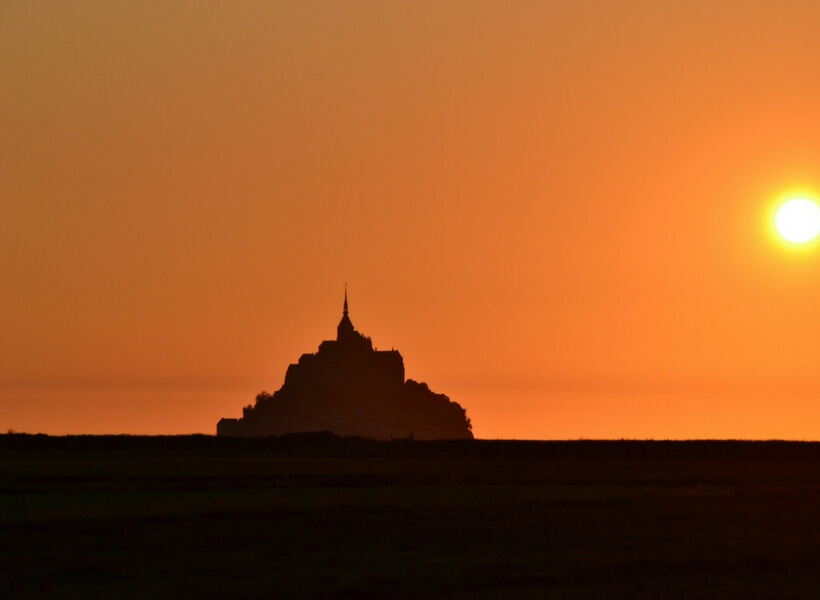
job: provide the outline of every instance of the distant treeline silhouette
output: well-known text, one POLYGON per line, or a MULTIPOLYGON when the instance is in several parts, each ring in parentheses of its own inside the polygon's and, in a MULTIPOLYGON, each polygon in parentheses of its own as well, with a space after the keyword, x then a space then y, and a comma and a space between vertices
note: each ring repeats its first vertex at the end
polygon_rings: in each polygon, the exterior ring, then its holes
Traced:
POLYGON ((638 461, 715 460, 759 461, 764 460, 820 462, 820 442, 708 440, 678 441, 631 440, 583 440, 559 441, 451 439, 422 441, 406 439, 382 440, 355 436, 343 437, 328 431, 261 437, 221 437, 209 435, 146 436, 122 435, 86 435, 54 436, 22 433, 0 434, 0 451, 5 457, 43 455, 69 456, 73 454, 101 456, 125 455, 182 457, 189 456, 242 456, 348 458, 392 458, 535 459, 622 460, 638 461))

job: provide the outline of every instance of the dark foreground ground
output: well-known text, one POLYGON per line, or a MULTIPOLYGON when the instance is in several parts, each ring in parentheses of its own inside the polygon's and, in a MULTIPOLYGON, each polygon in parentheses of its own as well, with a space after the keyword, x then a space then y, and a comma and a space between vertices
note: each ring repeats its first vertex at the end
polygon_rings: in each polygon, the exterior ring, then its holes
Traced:
POLYGON ((195 437, 84 437, 0 436, 0 598, 820 598, 820 444, 769 442, 377 442, 318 435, 253 440, 195 437))

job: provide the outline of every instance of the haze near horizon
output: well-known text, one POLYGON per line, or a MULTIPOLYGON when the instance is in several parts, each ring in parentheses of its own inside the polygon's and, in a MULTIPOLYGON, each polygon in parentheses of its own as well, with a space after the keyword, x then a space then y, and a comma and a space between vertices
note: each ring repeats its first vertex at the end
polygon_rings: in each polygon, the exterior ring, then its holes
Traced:
POLYGON ((820 194, 820 74, 818 70, 820 5, 809 0, 672 2, 245 2, 238 5, 184 2, 100 2, 4 2, 0 15, 0 429, 50 433, 212 433, 219 417, 239 415, 260 391, 279 388, 288 365, 335 334, 345 282, 349 282, 351 320, 378 347, 400 349, 409 376, 465 406, 478 438, 674 438, 820 439, 820 247, 782 244, 772 233, 773 209, 787 196, 820 194))

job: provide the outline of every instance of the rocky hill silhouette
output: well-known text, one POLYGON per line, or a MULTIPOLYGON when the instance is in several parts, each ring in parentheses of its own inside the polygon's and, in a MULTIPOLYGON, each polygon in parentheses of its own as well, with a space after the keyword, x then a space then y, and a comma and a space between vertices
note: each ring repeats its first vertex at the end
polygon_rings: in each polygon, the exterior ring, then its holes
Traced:
POLYGON ((317 353, 302 355, 297 363, 289 365, 283 386, 273 394, 262 392, 257 396, 255 405, 245 407, 241 419, 222 418, 217 425, 217 436, 264 436, 316 431, 329 431, 342 436, 360 436, 381 439, 409 438, 416 439, 472 439, 471 424, 464 409, 445 395, 432 392, 427 384, 405 379, 403 358, 397 350, 381 351, 374 349, 371 339, 356 331, 349 317, 347 295, 345 291, 343 315, 338 327, 336 339, 321 342, 317 353))

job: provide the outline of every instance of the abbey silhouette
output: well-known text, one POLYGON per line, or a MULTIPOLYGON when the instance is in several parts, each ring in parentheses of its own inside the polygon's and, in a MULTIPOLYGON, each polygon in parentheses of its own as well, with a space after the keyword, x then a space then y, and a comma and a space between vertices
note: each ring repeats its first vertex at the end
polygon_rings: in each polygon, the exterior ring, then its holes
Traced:
POLYGON ((370 339, 356 331, 349 317, 347 295, 345 290, 343 316, 337 327, 337 339, 322 341, 316 354, 302 354, 297 364, 289 365, 283 386, 272 395, 264 391, 257 396, 255 405, 244 407, 242 419, 223 418, 217 425, 217 436, 263 436, 297 432, 330 431, 343 436, 355 435, 380 439, 396 438, 433 439, 472 438, 471 425, 464 409, 445 395, 432 392, 426 384, 404 379, 404 366, 401 354, 396 350, 383 351, 375 350, 370 339))

